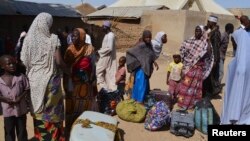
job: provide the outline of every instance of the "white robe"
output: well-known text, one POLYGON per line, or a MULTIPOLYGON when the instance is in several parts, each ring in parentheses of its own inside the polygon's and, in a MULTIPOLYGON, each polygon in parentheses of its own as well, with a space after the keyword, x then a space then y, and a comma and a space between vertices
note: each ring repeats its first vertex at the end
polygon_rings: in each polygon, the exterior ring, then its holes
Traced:
POLYGON ((235 31, 232 35, 237 45, 237 50, 235 58, 232 60, 228 66, 228 74, 226 84, 225 94, 224 99, 222 115, 221 120, 221 124, 230 124, 231 119, 232 120, 237 120, 236 124, 245 124, 250 125, 250 61, 249 57, 250 51, 250 33, 246 32, 244 29, 240 29, 235 31))
POLYGON ((97 82, 101 88, 105 88, 104 89, 113 91, 117 89, 117 85, 115 83, 115 74, 117 70, 116 57, 115 38, 114 33, 110 32, 105 35, 105 36, 102 43, 102 46, 98 52, 100 56, 99 60, 97 63, 96 68, 97 82))

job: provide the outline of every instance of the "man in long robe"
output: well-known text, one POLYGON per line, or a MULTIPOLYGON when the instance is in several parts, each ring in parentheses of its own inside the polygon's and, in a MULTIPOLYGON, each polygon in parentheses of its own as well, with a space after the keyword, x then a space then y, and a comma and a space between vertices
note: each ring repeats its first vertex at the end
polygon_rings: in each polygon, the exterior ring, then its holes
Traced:
POLYGON ((117 70, 116 57, 115 39, 115 35, 114 34, 111 30, 111 24, 109 21, 105 21, 103 25, 104 32, 107 34, 104 37, 102 44, 102 46, 98 52, 100 57, 98 62, 97 63, 96 68, 97 84, 102 88, 103 88, 108 91, 113 91, 117 89, 117 87, 115 83, 115 74, 117 70))

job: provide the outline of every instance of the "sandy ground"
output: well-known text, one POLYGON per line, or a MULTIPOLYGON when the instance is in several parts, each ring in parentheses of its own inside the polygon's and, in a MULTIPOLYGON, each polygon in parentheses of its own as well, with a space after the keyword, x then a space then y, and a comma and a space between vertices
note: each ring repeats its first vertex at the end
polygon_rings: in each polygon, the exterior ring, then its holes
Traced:
MULTIPOLYGON (((126 122, 120 119, 116 116, 114 116, 118 119, 119 123, 118 127, 121 129, 124 141, 163 141, 167 140, 172 141, 205 141, 207 140, 207 136, 203 134, 196 130, 194 136, 190 138, 180 137, 178 137, 170 133, 169 129, 164 129, 160 131, 151 132, 144 129, 144 124, 142 123, 134 123, 126 122)), ((161 56, 158 61, 157 61, 160 67, 159 70, 154 72, 151 79, 150 80, 151 85, 151 89, 158 88, 159 88, 163 90, 167 90, 167 86, 165 82, 166 80, 166 68, 171 58, 170 54, 175 52, 176 49, 172 48, 175 45, 167 45, 167 48, 164 49, 163 52, 164 55, 161 55, 161 56)), ((216 109, 219 114, 221 113, 222 102, 223 94, 219 94, 221 95, 217 98, 212 100, 212 102, 214 105, 216 109)), ((33 132, 33 121, 30 115, 28 115, 27 123, 27 127, 29 139, 33 137, 34 133, 33 132)), ((4 141, 4 126, 3 117, 1 114, 0 119, 0 141, 4 141)), ((226 61, 225 68, 230 60, 231 60, 230 54, 232 49, 229 48, 228 55, 226 61)), ((117 52, 118 57, 122 55, 124 55, 124 53, 117 52)), ((223 81, 224 83, 224 78, 223 81)))

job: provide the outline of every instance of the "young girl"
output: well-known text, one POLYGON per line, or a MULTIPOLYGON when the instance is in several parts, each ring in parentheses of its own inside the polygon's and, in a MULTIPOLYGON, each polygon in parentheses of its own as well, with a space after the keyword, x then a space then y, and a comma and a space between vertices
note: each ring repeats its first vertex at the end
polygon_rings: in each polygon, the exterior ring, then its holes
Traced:
POLYGON ((153 64, 156 58, 156 57, 152 48, 151 39, 152 39, 152 35, 151 31, 147 30, 144 30, 142 36, 142 42, 135 46, 135 47, 128 49, 126 53, 126 57, 127 61, 126 60, 127 68, 128 72, 133 73, 134 73, 134 83, 132 93, 132 98, 139 103, 143 103, 144 102, 145 94, 146 96, 149 92, 150 88, 149 80, 152 74, 153 70, 153 64))
POLYGON ((116 84, 118 87, 119 92, 123 95, 124 93, 126 78, 126 67, 125 69, 126 58, 127 57, 123 56, 119 58, 119 66, 115 76, 116 78, 116 84))
POLYGON ((181 56, 179 54, 175 54, 174 56, 173 54, 173 59, 174 61, 170 63, 168 67, 167 68, 167 80, 166 82, 168 86, 169 84, 169 88, 168 91, 172 96, 174 98, 178 97, 177 96, 175 92, 176 87, 178 83, 181 79, 181 74, 183 66, 183 64, 181 62, 181 56))
POLYGON ((27 102, 25 98, 29 95, 29 84, 27 78, 22 74, 16 72, 16 61, 13 57, 8 55, 3 55, 5 56, 0 57, 0 62, 3 73, 0 78, 0 99, 2 106, 4 120, 5 140, 8 141, 14 141, 17 135, 17 137, 18 141, 28 141, 27 135, 26 124, 26 115, 28 112, 28 107, 26 102, 27 102), (18 134, 15 136, 15 133, 18 134))

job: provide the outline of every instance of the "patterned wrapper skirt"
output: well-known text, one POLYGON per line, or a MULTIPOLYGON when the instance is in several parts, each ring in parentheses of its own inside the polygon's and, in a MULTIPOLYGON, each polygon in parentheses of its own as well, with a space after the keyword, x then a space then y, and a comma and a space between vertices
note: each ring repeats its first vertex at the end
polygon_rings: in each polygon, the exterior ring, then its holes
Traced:
POLYGON ((34 119, 34 123, 35 139, 36 139, 40 141, 65 141, 65 139, 63 135, 64 131, 63 124, 63 122, 56 123, 46 122, 47 121, 38 120, 34 119))
POLYGON ((196 102, 200 101, 202 98, 202 88, 203 78, 202 67, 196 65, 190 69, 188 73, 185 74, 185 76, 178 85, 177 91, 178 97, 178 105, 180 108, 187 109, 193 109, 196 102))

